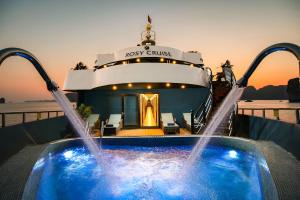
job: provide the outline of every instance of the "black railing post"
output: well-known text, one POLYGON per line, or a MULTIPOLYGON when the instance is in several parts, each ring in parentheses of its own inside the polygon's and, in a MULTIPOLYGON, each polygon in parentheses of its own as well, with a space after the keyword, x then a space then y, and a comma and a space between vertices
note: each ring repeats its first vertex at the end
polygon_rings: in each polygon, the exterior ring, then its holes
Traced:
POLYGON ((41 112, 37 112, 37 121, 41 119, 41 112))
POLYGON ((195 111, 191 110, 191 134, 194 134, 194 112, 195 111))
POLYGON ((24 111, 22 114, 22 123, 25 123, 26 119, 26 116, 24 115, 26 115, 24 111))
POLYGON ((5 127, 5 113, 2 113, 2 125, 1 123, 2 127, 5 127))
POLYGON ((204 107, 203 110, 203 123, 206 124, 206 107, 204 107))

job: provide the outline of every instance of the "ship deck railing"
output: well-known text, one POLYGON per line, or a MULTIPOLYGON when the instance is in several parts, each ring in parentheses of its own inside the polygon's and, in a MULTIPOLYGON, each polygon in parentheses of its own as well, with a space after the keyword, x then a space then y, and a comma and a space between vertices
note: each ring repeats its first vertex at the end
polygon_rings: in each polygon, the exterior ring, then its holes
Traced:
POLYGON ((44 119, 48 119, 65 115, 63 111, 59 110, 47 110, 45 111, 27 111, 7 112, 0 112, 1 120, 0 119, 1 124, 1 128, 12 125, 20 124, 44 119), (19 115, 17 120, 16 118, 10 120, 10 123, 8 120, 8 116, 12 116, 13 114, 14 116, 19 115))
POLYGON ((280 120, 285 121, 282 117, 281 119, 280 111, 289 111, 294 112, 295 119, 295 123, 298 124, 300 124, 300 108, 288 108, 284 107, 268 108, 255 108, 243 107, 239 107, 237 108, 237 112, 236 114, 246 115, 262 117, 263 118, 270 118, 270 114, 268 117, 267 115, 267 111, 272 112, 273 116, 276 120, 280 120), (255 111, 260 111, 261 113, 261 115, 257 115, 257 112, 255 111), (248 113, 249 111, 250 113, 250 114, 248 113))

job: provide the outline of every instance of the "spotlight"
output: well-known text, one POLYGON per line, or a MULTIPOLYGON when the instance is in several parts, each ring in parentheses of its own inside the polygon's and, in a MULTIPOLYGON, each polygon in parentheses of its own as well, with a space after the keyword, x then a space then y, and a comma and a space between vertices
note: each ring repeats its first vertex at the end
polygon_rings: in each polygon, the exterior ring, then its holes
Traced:
POLYGON ((130 87, 131 89, 132 85, 131 82, 130 84, 129 82, 128 87, 130 87))
POLYGON ((166 87, 170 87, 171 84, 170 83, 166 83, 166 87))
POLYGON ((140 62, 140 58, 138 58, 137 57, 136 62, 140 62))
POLYGON ((174 64, 176 64, 176 61, 174 60, 171 62, 174 64))
POLYGON ((181 85, 181 89, 185 89, 187 87, 185 85, 181 85))
POLYGON ((164 58, 160 58, 160 62, 164 62, 164 58))
POLYGON ((147 89, 151 89, 152 87, 153 86, 149 85, 148 84, 147 89))
POLYGON ((117 86, 113 86, 112 88, 113 90, 117 90, 117 86))

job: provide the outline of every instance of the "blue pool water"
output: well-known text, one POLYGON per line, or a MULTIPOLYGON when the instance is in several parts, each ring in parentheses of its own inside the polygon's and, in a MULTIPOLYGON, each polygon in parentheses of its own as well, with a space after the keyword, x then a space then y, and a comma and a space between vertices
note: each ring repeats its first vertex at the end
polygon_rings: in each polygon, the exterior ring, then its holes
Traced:
POLYGON ((261 185, 258 163, 254 156, 246 152, 218 146, 208 146, 205 150, 202 155, 191 168, 186 169, 187 159, 193 146, 160 147, 118 146, 104 146, 102 159, 107 163, 101 166, 97 166, 95 160, 87 151, 84 147, 72 147, 56 153, 50 153, 45 157, 38 160, 33 169, 32 174, 38 171, 42 171, 39 185, 37 193, 37 199, 93 199, 124 199, 128 200, 145 199, 149 200, 166 199, 170 200, 185 199, 239 199, 263 199, 261 185))

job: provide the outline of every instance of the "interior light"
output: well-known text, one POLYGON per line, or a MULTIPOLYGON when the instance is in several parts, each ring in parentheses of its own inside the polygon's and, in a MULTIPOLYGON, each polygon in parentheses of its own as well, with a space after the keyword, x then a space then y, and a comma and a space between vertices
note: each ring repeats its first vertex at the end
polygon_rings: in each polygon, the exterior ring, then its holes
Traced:
POLYGON ((171 62, 174 64, 176 64, 176 61, 174 60, 171 62))
POLYGON ((194 67, 194 64, 190 64, 191 67, 194 67))
POLYGON ((164 58, 160 58, 160 62, 164 62, 164 58))
POLYGON ((138 58, 137 57, 136 62, 140 62, 140 58, 138 58))
POLYGON ((187 87, 185 85, 181 85, 181 89, 185 89, 187 87))
POLYGON ((151 89, 152 87, 153 86, 149 85, 148 84, 147 89, 151 89))
POLYGON ((123 61, 122 64, 127 64, 127 62, 125 61, 123 61))
POLYGON ((170 83, 166 83, 166 87, 170 87, 171 84, 170 83))
POLYGON ((129 82, 128 87, 130 87, 131 89, 132 85, 131 82, 130 84, 129 82))
POLYGON ((117 86, 113 86, 112 88, 113 90, 117 90, 117 86))
POLYGON ((108 66, 106 65, 102 66, 105 68, 108 66))

